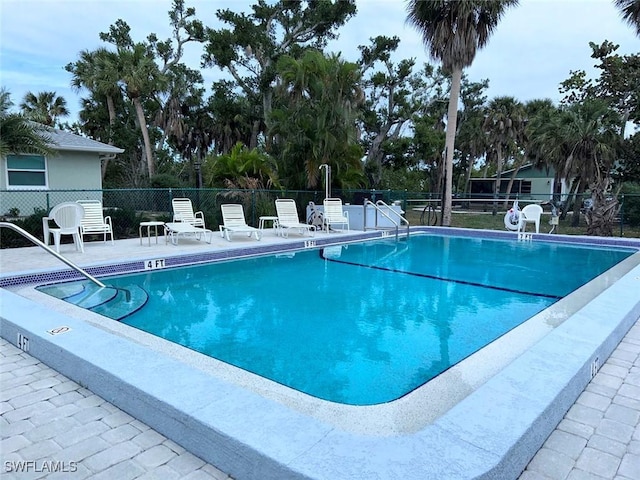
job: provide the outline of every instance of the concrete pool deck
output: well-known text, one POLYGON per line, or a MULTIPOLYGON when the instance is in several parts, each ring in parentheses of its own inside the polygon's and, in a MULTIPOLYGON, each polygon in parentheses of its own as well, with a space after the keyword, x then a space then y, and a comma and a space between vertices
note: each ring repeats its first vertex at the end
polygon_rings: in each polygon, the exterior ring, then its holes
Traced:
MULTIPOLYGON (((561 325, 490 380, 431 424, 414 433, 387 437, 346 432, 203 374, 127 340, 7 293, 2 294, 2 336, 13 343, 21 330, 30 339, 29 350, 33 355, 62 373, 75 378, 98 394, 237 478, 516 478, 590 380, 592 364, 605 360, 640 315, 638 293, 640 273, 637 265, 572 317, 576 318, 561 325), (73 334, 50 336, 46 331, 62 325, 60 321, 73 328, 73 334), (16 318, 26 311, 30 312, 29 320, 16 318), (602 320, 616 318, 616 322, 604 326, 602 320), (131 373, 131 364, 139 368, 131 373)), ((41 270, 53 266, 30 263, 49 256, 35 248, 22 260, 17 252, 2 252, 2 276, 7 264, 12 273, 41 270)), ((156 255, 159 250, 174 252, 182 246, 187 254, 194 249, 242 247, 238 242, 209 246, 186 241, 184 245, 153 247, 128 245, 136 255, 156 255)), ((76 255, 69 244, 63 252, 76 262, 109 262, 106 252, 115 248, 92 243, 87 246, 99 259, 89 259, 89 253, 76 255)), ((116 245, 116 254, 122 257, 125 247, 116 245)), ((313 239, 322 242, 320 234, 313 239)))

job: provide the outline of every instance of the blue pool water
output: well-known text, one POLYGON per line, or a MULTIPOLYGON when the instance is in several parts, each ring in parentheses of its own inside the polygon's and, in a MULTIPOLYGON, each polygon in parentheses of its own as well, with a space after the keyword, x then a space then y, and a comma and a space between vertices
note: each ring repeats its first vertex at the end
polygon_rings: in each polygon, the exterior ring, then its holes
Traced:
MULTIPOLYGON (((568 245, 426 235, 416 235, 405 241, 380 240, 321 250, 307 250, 287 255, 263 257, 163 270, 106 279, 107 284, 149 294, 145 307, 123 318, 122 322, 314 396, 331 401, 356 405, 371 405, 390 401, 407 394, 632 254, 630 249, 601 249, 568 245)), ((109 316, 108 300, 96 302, 100 312, 109 316)), ((39 287, 58 297, 60 287, 39 287)), ((73 288, 86 287, 86 282, 77 282, 73 288)))

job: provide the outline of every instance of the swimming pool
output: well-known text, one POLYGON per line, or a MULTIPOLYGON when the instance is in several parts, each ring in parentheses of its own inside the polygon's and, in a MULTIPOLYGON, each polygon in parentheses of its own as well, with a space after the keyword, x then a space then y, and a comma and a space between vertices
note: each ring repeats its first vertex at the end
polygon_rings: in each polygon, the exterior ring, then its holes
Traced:
MULTIPOLYGON (((438 480, 516 478, 584 388, 600 363, 608 356, 640 314, 640 241, 631 239, 606 239, 540 234, 532 242, 634 247, 636 253, 421 387, 395 401, 371 406, 350 406, 319 400, 278 384, 35 290, 33 285, 75 278, 37 248, 1 252, 0 335, 29 353, 237 479, 258 480, 360 478, 438 480)), ((116 248, 97 243, 76 256, 88 272, 101 278, 116 273, 143 271, 146 262, 159 259, 172 266, 281 252, 285 255, 306 251, 307 247, 320 248, 380 237, 380 232, 318 233, 313 242, 265 236, 262 242, 213 242, 208 246, 196 242, 151 249, 141 247, 137 239, 116 241, 116 248)), ((480 240, 495 238, 517 243, 513 233, 430 227, 412 227, 412 234, 421 232, 447 236, 465 236, 480 240)), ((545 277, 539 283, 552 283, 545 277)))
POLYGON ((125 316, 119 302, 109 308, 112 291, 103 296, 86 281, 38 288, 45 292, 92 309, 129 325, 323 400, 351 405, 373 405, 392 401, 406 395, 631 255, 635 250, 429 235, 414 235, 404 241, 380 240, 270 256, 164 270, 103 279, 108 285, 149 294, 145 306, 125 316))

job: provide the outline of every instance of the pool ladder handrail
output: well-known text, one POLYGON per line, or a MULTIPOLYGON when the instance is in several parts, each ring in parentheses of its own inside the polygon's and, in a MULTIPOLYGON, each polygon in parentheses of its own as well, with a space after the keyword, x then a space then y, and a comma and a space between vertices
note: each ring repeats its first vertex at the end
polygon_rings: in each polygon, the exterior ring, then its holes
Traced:
POLYGON ((367 231, 366 219, 367 221, 366 206, 373 206, 376 211, 375 224, 374 226, 369 228, 378 229, 385 227, 378 227, 378 212, 393 224, 395 225, 395 235, 397 241, 399 234, 399 228, 402 223, 406 223, 407 229, 407 238, 409 235, 410 229, 410 225, 407 219, 403 217, 400 213, 392 209, 393 208, 384 202, 385 201, 379 200, 375 203, 365 198, 364 205, 364 230, 367 231), (391 212, 399 218, 399 222, 395 221, 387 212, 391 212), (381 208, 382 207, 386 207, 386 211, 381 208))
POLYGON ((60 260, 70 267, 101 288, 107 288, 104 284, 78 266, 55 251, 25 230, 18 226, 9 222, 0 222, 0 228, 3 227, 11 229, 17 232, 58 259, 60 260))

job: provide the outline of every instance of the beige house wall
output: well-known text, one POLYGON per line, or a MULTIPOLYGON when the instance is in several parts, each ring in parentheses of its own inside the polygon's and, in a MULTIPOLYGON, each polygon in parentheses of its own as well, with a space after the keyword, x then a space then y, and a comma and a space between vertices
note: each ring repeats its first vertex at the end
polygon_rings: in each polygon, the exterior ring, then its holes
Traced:
POLYGON ((53 190, 58 189, 102 189, 101 172, 101 165, 100 158, 98 153, 84 152, 61 152, 58 156, 48 157, 48 169, 49 189, 53 190))
POLYGON ((37 187, 33 189, 15 188, 7 188, 7 165, 6 158, 0 158, 0 208, 0 216, 7 216, 11 212, 19 211, 19 216, 27 216, 33 214, 36 209, 49 210, 59 203, 84 199, 95 199, 102 200, 101 160, 99 153, 89 152, 61 151, 58 155, 47 156, 46 161, 47 189, 37 187), (55 190, 92 190, 85 192, 59 192, 55 190))

